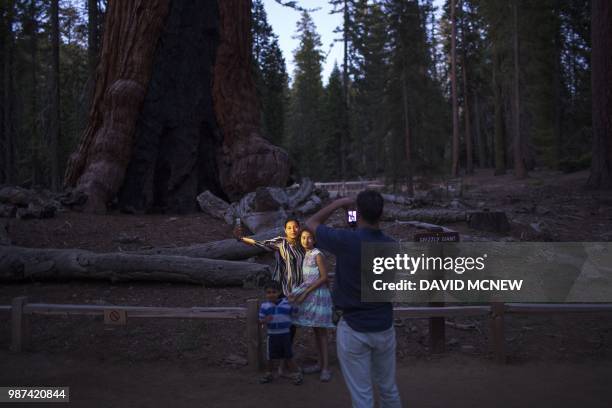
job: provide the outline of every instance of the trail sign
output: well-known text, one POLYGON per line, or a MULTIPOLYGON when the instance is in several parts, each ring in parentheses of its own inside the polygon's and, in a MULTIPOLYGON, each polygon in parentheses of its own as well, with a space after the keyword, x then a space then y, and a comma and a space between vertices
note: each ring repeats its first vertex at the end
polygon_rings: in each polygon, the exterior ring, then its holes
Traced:
MULTIPOLYGON (((434 353, 441 353, 445 351, 445 317, 433 317, 429 319, 429 342, 430 350, 434 353)), ((430 229, 428 232, 414 233, 414 242, 431 243, 438 243, 459 242, 460 240, 459 233, 455 231, 445 231, 441 228, 434 229, 430 229)), ((430 305, 435 307, 444 306, 444 302, 430 302, 430 305)), ((440 246, 439 255, 443 257, 443 251, 440 246)), ((442 271, 439 271, 439 278, 442 278, 442 271)))
POLYGON ((434 243, 455 242, 459 242, 459 233, 454 231, 453 232, 433 231, 428 232, 414 233, 414 242, 430 242, 434 243))
POLYGON ((121 325, 126 325, 127 321, 127 314, 125 310, 115 309, 105 309, 104 312, 104 324, 121 325))

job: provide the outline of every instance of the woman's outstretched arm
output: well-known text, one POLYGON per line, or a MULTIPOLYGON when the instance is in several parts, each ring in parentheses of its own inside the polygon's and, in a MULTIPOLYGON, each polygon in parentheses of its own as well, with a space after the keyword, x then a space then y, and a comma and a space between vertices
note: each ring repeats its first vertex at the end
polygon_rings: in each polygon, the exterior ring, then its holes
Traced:
POLYGON ((279 250, 280 246, 282 242, 282 237, 277 237, 263 241, 259 241, 254 239, 250 237, 243 236, 242 228, 237 226, 234 230, 234 235, 238 241, 242 242, 248 245, 256 246, 269 251, 279 250))

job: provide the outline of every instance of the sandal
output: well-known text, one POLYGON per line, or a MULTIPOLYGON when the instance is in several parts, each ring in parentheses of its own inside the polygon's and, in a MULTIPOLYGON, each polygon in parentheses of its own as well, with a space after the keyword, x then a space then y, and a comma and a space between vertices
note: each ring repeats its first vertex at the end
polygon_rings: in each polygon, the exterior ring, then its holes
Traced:
POLYGON ((293 384, 296 385, 301 385, 303 382, 303 376, 301 372, 298 372, 293 375, 293 384))
POLYGON ((259 383, 262 384, 268 383, 272 382, 273 378, 273 376, 271 372, 266 372, 261 378, 260 376, 259 383))
POLYGON ((321 371, 320 380, 322 382, 328 382, 331 380, 332 374, 330 370, 323 370, 321 371))

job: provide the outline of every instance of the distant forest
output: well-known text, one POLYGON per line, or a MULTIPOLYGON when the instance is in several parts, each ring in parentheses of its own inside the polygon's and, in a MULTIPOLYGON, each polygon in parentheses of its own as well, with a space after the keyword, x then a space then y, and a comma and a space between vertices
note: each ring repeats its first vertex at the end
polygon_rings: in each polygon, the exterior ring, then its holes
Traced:
MULTIPOLYGON (((322 181, 382 177, 390 184, 405 184, 410 193, 414 176, 458 176, 472 173, 475 168, 495 168, 496 175, 511 171, 519 178, 540 167, 569 172, 593 167, 589 183, 594 187, 611 187, 610 74, 601 67, 611 68, 610 6, 606 0, 447 0, 442 10, 436 10, 431 0, 330 0, 333 10, 342 17, 335 46, 343 47, 344 55, 327 79, 321 76, 326 50, 304 2, 288 7, 287 13, 301 13, 295 32, 300 44, 291 55, 283 55, 261 0, 251 1, 252 66, 259 102, 264 137, 288 151, 294 174, 322 181), (599 72, 592 77, 592 39, 597 39, 599 72), (291 78, 286 67, 287 58, 296 62, 291 78)), ((5 0, 1 1, 0 52, 1 91, 0 142, 0 183, 61 189, 69 155, 74 151, 87 124, 105 19, 106 0, 5 0)))

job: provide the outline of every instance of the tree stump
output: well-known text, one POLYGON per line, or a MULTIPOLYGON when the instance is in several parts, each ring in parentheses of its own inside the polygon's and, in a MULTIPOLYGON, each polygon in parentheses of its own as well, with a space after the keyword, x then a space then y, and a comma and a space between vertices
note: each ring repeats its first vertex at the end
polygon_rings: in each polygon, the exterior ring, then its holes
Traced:
POLYGON ((484 211, 480 211, 468 213, 468 226, 473 229, 485 231, 504 233, 508 232, 510 229, 510 224, 504 211, 490 211, 486 210, 484 211))

